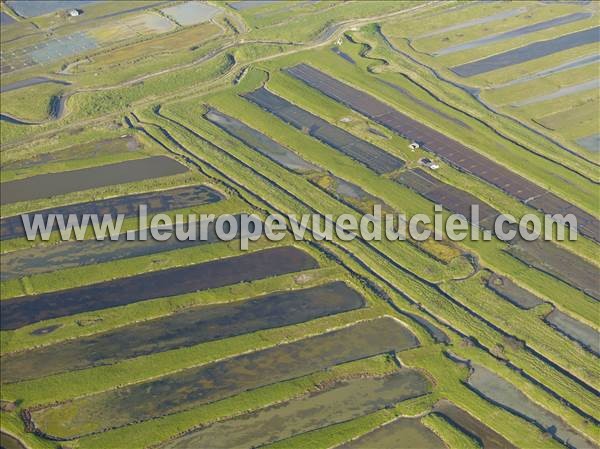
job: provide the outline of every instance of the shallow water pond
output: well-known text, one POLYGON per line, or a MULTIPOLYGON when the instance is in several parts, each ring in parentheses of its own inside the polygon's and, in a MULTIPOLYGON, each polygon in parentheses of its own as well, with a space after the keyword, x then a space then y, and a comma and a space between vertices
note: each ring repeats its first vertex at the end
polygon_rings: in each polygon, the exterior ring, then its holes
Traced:
POLYGON ((25 296, 0 301, 0 326, 2 330, 15 329, 44 320, 66 316, 158 298, 172 296, 260 279, 315 268, 319 265, 312 256, 294 247, 281 247, 264 250, 183 267, 168 269, 66 290, 36 295, 25 296))
POLYGON ((32 411, 32 417, 37 427, 45 433, 60 438, 69 438, 92 433, 185 410, 263 386, 303 376, 338 364, 393 351, 401 351, 419 345, 417 338, 397 320, 390 318, 379 318, 316 336, 193 368, 154 380, 73 400, 69 402, 32 411))
MULTIPOLYGON (((192 432, 161 447, 172 449, 192 449, 206 447, 213 449, 250 449, 282 440, 296 435, 360 417, 407 399, 425 394, 432 387, 423 374, 415 370, 402 369, 398 372, 381 378, 361 378, 341 382, 323 391, 232 419, 219 422, 211 426, 192 432)), ((406 437, 414 424, 423 427, 418 420, 407 420, 409 424, 404 431, 406 437)), ((437 438, 429 430, 430 438, 412 439, 412 441, 431 442, 437 438)), ((444 448, 443 444, 411 447, 444 448)), ((351 445, 347 447, 370 447, 384 449, 382 445, 362 446, 351 445)), ((428 431, 425 427, 423 434, 428 431)))
POLYGON ((95 335, 32 350, 3 356, 0 365, 2 383, 41 377, 57 373, 114 363, 124 359, 185 347, 265 329, 294 324, 329 315, 363 307, 365 302, 362 296, 341 281, 297 291, 276 293, 243 301, 189 308, 165 317, 95 335))

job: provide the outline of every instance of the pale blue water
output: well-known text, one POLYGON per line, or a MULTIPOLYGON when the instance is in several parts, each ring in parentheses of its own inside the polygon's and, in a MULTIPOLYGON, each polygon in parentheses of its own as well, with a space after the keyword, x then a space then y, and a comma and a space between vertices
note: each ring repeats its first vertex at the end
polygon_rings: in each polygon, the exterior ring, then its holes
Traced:
POLYGON ((40 0, 34 1, 10 0, 6 2, 18 15, 28 18, 48 14, 56 11, 63 10, 77 9, 95 3, 102 3, 98 0, 67 0, 58 1, 40 0))
POLYGON ((219 8, 199 1, 191 1, 185 3, 163 9, 162 12, 172 18, 178 23, 183 26, 189 26, 208 21, 219 12, 219 8))
POLYGON ((99 47, 96 41, 83 32, 78 32, 71 35, 56 39, 50 41, 41 45, 39 49, 32 51, 30 54, 31 59, 37 63, 42 64, 52 62, 64 58, 85 52, 99 47))

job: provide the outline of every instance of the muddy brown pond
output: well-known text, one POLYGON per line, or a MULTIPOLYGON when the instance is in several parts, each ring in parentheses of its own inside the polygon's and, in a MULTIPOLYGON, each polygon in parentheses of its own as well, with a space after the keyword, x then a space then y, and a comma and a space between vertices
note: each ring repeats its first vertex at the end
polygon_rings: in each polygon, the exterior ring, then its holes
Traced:
POLYGON ((19 440, 8 434, 0 431, 0 449, 27 449, 19 440))
POLYGON ((146 158, 110 164, 101 166, 56 173, 45 174, 3 183, 0 185, 2 193, 0 200, 0 204, 8 204, 23 201, 31 201, 89 189, 144 180, 154 178, 174 175, 186 172, 188 168, 175 160, 165 156, 155 156, 146 158))
POLYGON ((419 418, 397 418, 397 419, 380 427, 369 433, 357 439, 338 447, 338 449, 367 449, 365 448, 378 449, 418 448, 425 449, 446 449, 447 447, 441 439, 424 425, 421 422, 419 418))
POLYGON ((441 415, 469 435, 475 438, 486 449, 518 449, 512 444, 501 435, 496 432, 468 413, 447 400, 441 400, 434 406, 434 412, 441 415))
POLYGON ((504 299, 516 306, 527 310, 535 307, 543 303, 543 301, 532 293, 516 284, 508 278, 495 274, 493 274, 488 278, 486 286, 504 299))
MULTIPOLYGON (((426 377, 416 370, 405 368, 396 373, 380 378, 360 378, 340 382, 325 390, 232 419, 219 422, 211 426, 189 433, 162 446, 169 449, 194 449, 198 448, 225 449, 250 449, 283 440, 293 436, 357 418, 395 404, 401 401, 428 393, 431 386, 426 377)), ((430 438, 414 439, 413 442, 429 443, 439 441, 432 432, 421 425, 430 438)), ((411 447, 445 448, 444 443, 438 445, 402 446, 411 447)), ((383 449, 382 445, 359 445, 354 447, 383 449)), ((419 426, 418 420, 406 420, 419 426)))

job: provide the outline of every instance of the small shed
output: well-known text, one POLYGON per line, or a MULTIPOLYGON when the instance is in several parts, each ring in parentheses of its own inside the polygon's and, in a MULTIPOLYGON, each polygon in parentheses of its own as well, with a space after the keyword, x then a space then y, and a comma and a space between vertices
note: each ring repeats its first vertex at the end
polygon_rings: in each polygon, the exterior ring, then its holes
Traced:
POLYGON ((428 158, 421 158, 419 161, 420 164, 427 167, 432 170, 436 170, 439 169, 439 165, 435 163, 435 162, 428 158))

